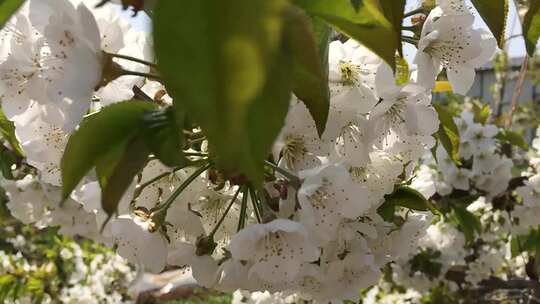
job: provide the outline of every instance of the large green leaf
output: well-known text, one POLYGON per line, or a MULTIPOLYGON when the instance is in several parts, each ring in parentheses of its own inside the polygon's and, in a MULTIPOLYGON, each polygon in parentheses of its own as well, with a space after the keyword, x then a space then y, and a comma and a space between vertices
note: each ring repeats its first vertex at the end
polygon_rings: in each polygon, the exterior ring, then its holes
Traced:
POLYGON ((285 35, 293 60, 293 91, 298 98, 304 102, 315 122, 319 135, 322 135, 327 121, 329 111, 330 95, 328 84, 328 74, 327 65, 323 65, 324 59, 327 59, 327 52, 329 41, 330 29, 323 24, 318 24, 317 30, 318 38, 314 34, 314 28, 309 17, 303 11, 291 5, 286 11, 285 35))
POLYGON ((266 159, 276 136, 283 127, 285 118, 289 108, 291 84, 292 83, 289 58, 287 55, 289 53, 287 45, 283 45, 279 54, 280 56, 270 71, 268 81, 260 95, 249 109, 247 134, 249 142, 250 153, 256 163, 252 166, 257 167, 262 164, 262 160, 266 159))
POLYGON ((359 10, 360 6, 361 6, 362 0, 350 0, 351 4, 355 10, 359 10))
POLYGON ((142 120, 142 115, 148 111, 155 109, 157 106, 151 103, 138 101, 126 101, 109 106, 104 108, 100 111, 91 115, 84 120, 79 127, 70 137, 61 161, 62 181, 63 185, 62 194, 63 199, 66 199, 80 181, 91 169, 95 167, 99 160, 110 152, 118 149, 118 145, 124 145, 129 140, 141 132, 142 120))
POLYGON ((101 197, 103 210, 109 215, 115 214, 118 204, 122 197, 133 181, 134 178, 145 166, 150 152, 144 140, 138 136, 125 145, 121 145, 125 148, 120 158, 116 160, 113 168, 108 172, 108 176, 106 178, 102 174, 100 177, 100 184, 102 191, 101 197))
POLYGON ((450 157, 454 162, 459 163, 459 152, 460 136, 459 131, 454 121, 451 112, 447 108, 442 105, 438 104, 433 104, 438 114, 440 122, 439 131, 435 134, 440 144, 442 144, 445 149, 450 157))
POLYGON ((184 165, 186 160, 182 152, 183 146, 183 127, 183 115, 182 111, 174 110, 174 108, 170 107, 168 108, 149 112, 145 114, 143 118, 144 124, 144 138, 150 151, 164 164, 170 167, 184 165))
POLYGON ((321 18, 340 31, 363 44, 377 54, 395 69, 395 54, 400 44, 394 39, 387 39, 384 37, 396 37, 396 33, 392 25, 386 18, 380 9, 377 0, 365 0, 361 1, 356 10, 351 4, 349 0, 293 0, 296 4, 303 8, 310 14, 321 18))
POLYGON ((1 109, 0 112, 0 134, 18 154, 22 156, 24 153, 21 147, 19 142, 16 137, 15 132, 15 127, 13 122, 9 120, 8 119, 5 115, 1 109))
POLYGON ((231 0, 227 1, 215 0, 187 0, 183 1, 159 1, 154 11, 154 39, 159 68, 165 78, 165 82, 176 103, 181 101, 185 107, 187 115, 202 127, 217 158, 217 163, 228 174, 246 173, 251 176, 260 174, 259 165, 263 161, 253 155, 253 150, 269 150, 269 147, 261 145, 273 141, 278 134, 261 134, 257 141, 250 143, 249 138, 254 129, 259 130, 275 117, 264 116, 255 122, 250 116, 253 106, 261 99, 271 100, 275 103, 282 103, 284 96, 289 99, 290 90, 288 86, 278 87, 272 93, 264 89, 276 80, 272 79, 274 66, 284 66, 277 61, 283 30, 282 16, 283 10, 288 3, 284 0, 231 0))
POLYGON ((406 0, 378 0, 382 9, 382 11, 385 16, 391 23, 393 27, 394 31, 394 38, 398 47, 399 56, 403 56, 402 51, 401 37, 402 25, 404 17, 405 12, 406 0))
POLYGON ((493 34, 496 38, 501 49, 505 48, 504 47, 505 35, 505 31, 508 13, 508 0, 471 0, 483 19, 486 23, 493 34))
POLYGON ((540 37, 540 0, 529 0, 529 8, 527 12, 524 17, 523 24, 523 35, 525 38, 526 46, 529 56, 533 57, 536 47, 537 43, 540 37))
POLYGON ((20 7, 25 1, 23 0, 0 0, 0 29, 2 28, 9 19, 20 7))

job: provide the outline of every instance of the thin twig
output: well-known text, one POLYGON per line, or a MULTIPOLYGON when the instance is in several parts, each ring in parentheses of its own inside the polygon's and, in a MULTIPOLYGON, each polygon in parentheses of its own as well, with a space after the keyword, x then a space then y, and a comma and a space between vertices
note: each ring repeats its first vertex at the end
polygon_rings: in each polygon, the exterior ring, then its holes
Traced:
POLYGON ((411 11, 404 14, 404 18, 407 18, 424 12, 424 8, 421 7, 421 8, 416 9, 411 11))
POLYGON ((143 59, 138 58, 127 55, 120 54, 108 53, 110 56, 121 59, 126 60, 132 61, 138 63, 149 66, 153 68, 157 68, 157 64, 147 61, 143 59))
POLYGON ((528 63, 529 57, 527 56, 526 55, 523 61, 518 79, 512 96, 510 113, 506 122, 506 128, 509 129, 511 128, 513 119, 513 115, 516 109, 519 98, 521 94, 526 74, 528 67, 528 63))
POLYGON ((122 76, 136 76, 145 77, 152 80, 161 81, 163 80, 162 77, 156 74, 153 74, 135 71, 125 70, 126 71, 122 71, 122 76))

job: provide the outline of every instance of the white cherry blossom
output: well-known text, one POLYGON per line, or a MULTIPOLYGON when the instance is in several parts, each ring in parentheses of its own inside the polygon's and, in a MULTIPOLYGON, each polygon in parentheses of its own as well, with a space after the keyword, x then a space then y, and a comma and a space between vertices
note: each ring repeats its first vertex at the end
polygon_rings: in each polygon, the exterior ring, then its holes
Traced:
POLYGON ((290 282, 297 276, 303 263, 309 263, 315 261, 319 255, 318 250, 309 238, 308 231, 300 224, 293 221, 282 219, 278 219, 265 224, 257 224, 249 227, 242 230, 233 237, 229 246, 232 257, 237 260, 244 261, 253 261, 253 265, 248 274, 256 273, 261 279, 271 282, 281 282, 285 281, 290 282))
MULTIPOLYGON (((492 34, 484 30, 472 28, 474 17, 470 13, 458 14, 459 10, 450 10, 450 15, 440 8, 434 8, 424 24, 415 59, 418 69, 418 83, 428 88, 433 88, 437 76, 442 68, 446 68, 446 73, 455 93, 465 95, 474 83, 475 69, 488 62, 494 55, 496 48, 496 41, 492 34)), ((449 3, 446 7, 452 7, 449 3)))
POLYGON ((111 224, 111 231, 115 238, 115 242, 118 246, 118 253, 129 261, 138 265, 142 265, 146 269, 152 272, 160 272, 164 268, 167 258, 167 242, 163 236, 152 227, 152 222, 141 218, 137 216, 129 216, 125 215, 113 220, 111 224))
POLYGON ((331 240, 340 223, 343 218, 354 219, 360 216, 371 207, 367 199, 367 191, 365 187, 354 182, 344 166, 337 164, 332 164, 311 170, 301 172, 305 179, 301 187, 298 192, 298 198, 301 208, 299 211, 300 220, 309 230, 314 232, 320 242, 325 243, 331 240))

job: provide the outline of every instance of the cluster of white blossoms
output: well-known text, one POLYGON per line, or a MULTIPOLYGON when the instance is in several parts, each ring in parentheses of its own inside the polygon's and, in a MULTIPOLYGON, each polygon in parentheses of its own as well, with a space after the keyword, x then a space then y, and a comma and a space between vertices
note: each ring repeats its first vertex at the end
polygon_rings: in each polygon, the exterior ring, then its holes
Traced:
POLYGON ((473 113, 464 110, 459 117, 454 117, 454 121, 459 131, 460 140, 459 149, 459 158, 462 164, 458 165, 448 154, 442 145, 438 145, 434 154, 428 154, 424 156, 424 161, 420 168, 411 185, 418 190, 426 197, 430 197, 437 193, 443 196, 451 194, 453 190, 463 191, 484 196, 490 199, 505 191, 512 176, 511 170, 513 166, 513 161, 501 152, 501 142, 495 137, 501 130, 494 125, 475 122, 473 113))
POLYGON ((540 223, 540 219, 536 216, 540 210, 540 173, 538 165, 540 162, 540 127, 537 131, 536 136, 532 143, 532 148, 529 152, 529 171, 522 173, 528 179, 524 181, 524 185, 517 188, 516 193, 521 199, 521 203, 516 205, 512 211, 512 216, 516 219, 515 224, 513 227, 513 233, 516 235, 527 235, 531 230, 538 229, 540 223))
MULTIPOLYGON (((411 184, 444 204, 466 207, 466 211, 478 219, 478 232, 468 241, 464 229, 456 219, 455 215, 449 212, 430 225, 425 236, 418 243, 419 249, 403 259, 397 260, 392 264, 392 282, 383 281, 369 292, 379 299, 406 298, 415 293, 426 294, 437 289, 455 292, 477 288, 483 281, 495 278, 503 280, 514 279, 527 279, 530 274, 530 248, 526 247, 529 242, 526 238, 533 238, 537 235, 540 221, 537 215, 540 210, 540 185, 537 165, 540 148, 539 132, 536 138, 529 153, 529 168, 522 172, 522 176, 515 176, 511 184, 504 174, 500 177, 506 181, 496 192, 486 192, 476 188, 475 182, 471 182, 466 191, 457 196, 455 190, 462 190, 461 183, 445 181, 443 186, 438 186, 447 174, 449 161, 442 165, 439 158, 438 166, 433 166, 433 158, 425 157, 430 164, 420 166, 416 180, 411 184), (388 287, 389 285, 402 287, 402 289, 388 287)), ((470 116, 467 112, 463 112, 460 119, 455 119, 462 130, 460 123, 467 120, 471 126, 476 124, 466 117, 470 116)), ((502 163, 513 162, 506 157, 502 162, 500 156, 494 156, 500 162, 492 162, 490 166, 495 169, 502 163)), ((410 303, 420 303, 420 297, 410 297, 410 303)), ((485 125, 496 129, 489 133, 498 133, 497 127, 485 125)), ((494 146, 501 148, 498 142, 494 146)))
MULTIPOLYGON (((169 267, 188 267, 199 284, 226 291, 242 290, 289 294, 323 303, 359 300, 359 289, 377 284, 385 264, 407 258, 423 238, 431 219, 431 213, 398 211, 401 221, 386 222, 377 212, 389 194, 412 177, 418 160, 436 144, 432 135, 439 129, 439 118, 431 103, 431 87, 443 67, 457 93, 465 93, 472 84, 475 68, 488 61, 497 48, 491 35, 472 28, 473 15, 467 9, 455 10, 455 4, 463 1, 440 0, 424 25, 417 58, 418 81, 397 86, 391 67, 365 47, 352 40, 331 42, 329 50, 330 112, 324 135, 318 136, 314 121, 303 103, 293 97, 284 127, 272 151, 277 165, 274 181, 266 183, 258 204, 246 186, 228 181, 219 182, 219 174, 208 167, 175 169, 164 166, 157 160, 150 161, 119 204, 117 215, 111 221, 101 206, 99 183, 93 174, 88 175, 66 202, 60 207, 60 160, 69 135, 87 114, 109 104, 132 98, 134 85, 151 96, 170 101, 162 85, 132 74, 148 72, 148 66, 122 61, 112 54, 122 54, 152 62, 151 42, 144 34, 133 31, 109 6, 94 8, 76 0, 29 0, 2 32, 2 56, 0 60, 0 93, 4 113, 13 121, 28 164, 34 167, 36 173, 5 184, 10 199, 9 208, 18 219, 41 226, 59 226, 62 234, 84 236, 116 248, 119 254, 146 271, 158 273, 169 267), (176 197, 178 188, 185 189, 176 197)), ((474 124, 464 115, 465 130, 462 152, 475 159, 473 168, 468 170, 449 166, 443 172, 454 175, 443 181, 452 187, 468 190, 471 179, 478 189, 495 196, 508 164, 500 157, 501 167, 493 172, 492 127, 474 124)), ((445 162, 444 151, 438 148, 438 163, 445 162)))
POLYGON ((472 112, 465 111, 453 119, 460 133, 459 158, 459 166, 441 146, 437 147, 434 158, 431 154, 426 155, 411 185, 426 196, 440 201, 444 207, 454 208, 443 204, 462 206, 479 220, 481 242, 466 242, 465 234, 456 227, 451 214, 441 218, 429 227, 425 236, 418 244, 421 249, 403 260, 392 264, 394 279, 397 283, 424 293, 441 284, 455 291, 459 283, 447 279, 447 272, 452 269, 462 270, 466 283, 474 285, 494 274, 500 274, 506 272, 505 258, 509 258, 508 236, 511 225, 510 217, 505 210, 494 208, 492 200, 507 189, 512 176, 513 161, 502 153, 502 142, 495 137, 501 130, 494 125, 475 122, 472 112), (474 202, 466 203, 471 198, 474 202))
POLYGON ((131 281, 135 279, 136 272, 129 266, 126 260, 113 253, 105 251, 83 249, 77 242, 65 240, 60 241, 55 247, 58 251, 53 254, 47 253, 48 259, 44 261, 37 259, 35 239, 26 239, 21 234, 14 238, 5 240, 18 252, 0 251, 0 276, 5 284, 5 288, 18 289, 19 293, 14 292, 11 297, 3 298, 8 304, 14 304, 31 303, 39 297, 39 303, 85 303, 90 304, 109 303, 114 304, 130 303, 127 297, 128 287, 131 281), (34 286, 26 289, 27 284, 34 286), (48 279, 52 280, 50 282, 44 281, 48 279))

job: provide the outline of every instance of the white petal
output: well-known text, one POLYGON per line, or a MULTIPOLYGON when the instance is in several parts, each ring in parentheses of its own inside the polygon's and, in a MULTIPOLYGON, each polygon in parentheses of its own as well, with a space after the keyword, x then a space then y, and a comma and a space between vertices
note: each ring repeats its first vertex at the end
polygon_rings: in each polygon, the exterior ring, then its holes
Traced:
POLYGON ((475 76, 475 72, 474 68, 463 66, 455 67, 451 69, 447 69, 447 73, 448 79, 451 84, 453 92, 458 93, 456 94, 466 95, 472 86, 474 82, 475 76))

